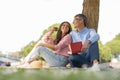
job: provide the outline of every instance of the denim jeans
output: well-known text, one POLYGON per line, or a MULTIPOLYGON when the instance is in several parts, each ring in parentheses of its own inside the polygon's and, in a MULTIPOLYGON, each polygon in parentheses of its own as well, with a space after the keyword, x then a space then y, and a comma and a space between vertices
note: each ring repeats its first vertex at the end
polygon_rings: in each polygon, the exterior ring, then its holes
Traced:
POLYGON ((82 67, 83 65, 87 65, 88 67, 92 66, 93 62, 94 59, 95 61, 95 59, 99 61, 99 53, 98 42, 94 42, 96 43, 91 44, 88 49, 85 53, 77 54, 73 55, 71 54, 69 58, 71 67, 73 68, 76 67, 82 67))
POLYGON ((39 55, 40 55, 44 58, 47 63, 48 61, 49 66, 56 67, 65 67, 68 63, 68 58, 65 56, 60 55, 52 52, 53 51, 48 48, 40 46, 41 47, 33 48, 33 49, 27 56, 26 58, 25 56, 25 61, 28 62, 29 62, 30 59, 34 59, 35 58, 39 55))

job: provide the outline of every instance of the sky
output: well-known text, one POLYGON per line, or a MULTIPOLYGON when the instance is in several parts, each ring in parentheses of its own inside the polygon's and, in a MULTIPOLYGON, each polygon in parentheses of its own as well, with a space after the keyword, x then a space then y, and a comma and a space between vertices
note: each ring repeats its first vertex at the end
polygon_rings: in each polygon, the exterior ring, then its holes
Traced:
MULTIPOLYGON (((18 51, 23 47, 29 43, 29 42, 38 40, 44 30, 55 23, 60 23, 64 21, 69 21, 71 24, 75 15, 82 12, 82 6, 83 0, 0 0, 0 51, 18 51)), ((120 10, 120 4, 119 6, 120 0, 100 0, 100 12, 98 33, 100 36, 100 41, 104 44, 109 41, 113 39, 120 31, 118 28, 119 25, 120 13, 118 10, 120 10)))

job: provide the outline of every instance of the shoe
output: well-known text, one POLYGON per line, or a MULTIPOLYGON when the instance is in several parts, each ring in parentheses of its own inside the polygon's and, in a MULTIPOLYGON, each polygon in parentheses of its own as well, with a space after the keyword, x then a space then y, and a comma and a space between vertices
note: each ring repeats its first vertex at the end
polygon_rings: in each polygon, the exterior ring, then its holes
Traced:
POLYGON ((16 66, 18 67, 16 68, 30 68, 30 64, 29 63, 25 63, 21 65, 16 66))

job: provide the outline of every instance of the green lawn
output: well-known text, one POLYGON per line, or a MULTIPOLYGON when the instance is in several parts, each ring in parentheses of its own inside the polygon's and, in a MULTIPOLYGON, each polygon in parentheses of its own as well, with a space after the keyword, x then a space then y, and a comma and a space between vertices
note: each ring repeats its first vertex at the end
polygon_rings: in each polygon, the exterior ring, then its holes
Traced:
POLYGON ((77 68, 71 69, 61 68, 57 68, 41 69, 25 69, 11 68, 7 67, 9 68, 0 68, 0 80, 120 80, 120 72, 119 70, 103 71, 91 71, 84 69, 77 68))

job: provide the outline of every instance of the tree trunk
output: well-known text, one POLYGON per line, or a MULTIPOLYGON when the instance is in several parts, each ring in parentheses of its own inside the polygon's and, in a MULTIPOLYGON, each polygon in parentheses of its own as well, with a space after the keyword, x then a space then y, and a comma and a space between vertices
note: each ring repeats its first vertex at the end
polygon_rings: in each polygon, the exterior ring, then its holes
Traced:
POLYGON ((83 5, 83 9, 82 14, 83 12, 84 16, 85 14, 88 19, 88 23, 87 26, 91 28, 94 28, 97 32, 98 27, 99 15, 99 5, 100 1, 98 0, 84 0, 83 5))

